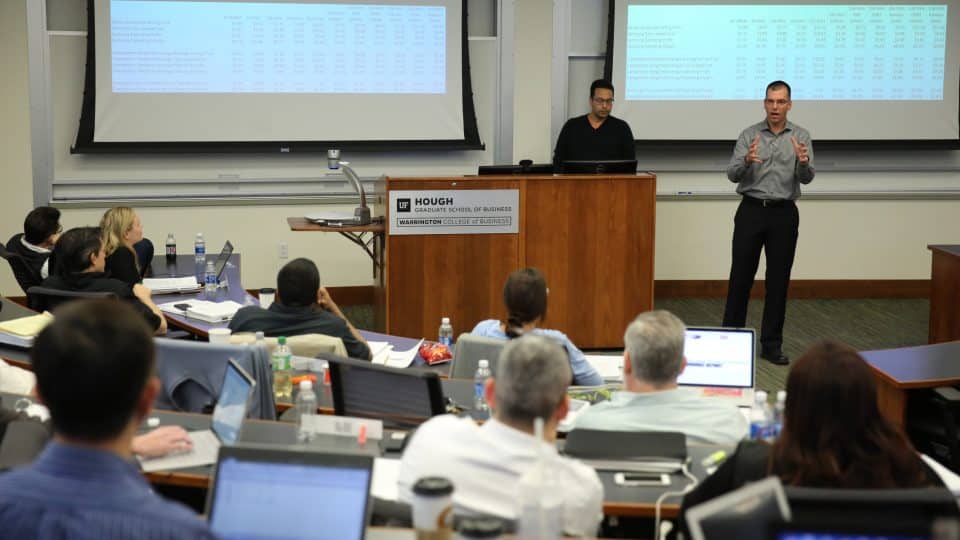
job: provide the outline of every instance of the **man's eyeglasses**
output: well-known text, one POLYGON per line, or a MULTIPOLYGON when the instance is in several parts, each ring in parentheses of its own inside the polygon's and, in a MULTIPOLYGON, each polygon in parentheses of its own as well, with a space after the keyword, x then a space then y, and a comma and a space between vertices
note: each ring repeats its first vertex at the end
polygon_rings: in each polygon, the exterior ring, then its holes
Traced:
POLYGON ((595 98, 592 98, 593 103, 594 103, 598 105, 608 105, 612 106, 614 103, 614 98, 606 99, 601 98, 597 97, 593 97, 595 98))
POLYGON ((783 107, 789 103, 790 103, 790 100, 779 99, 777 100, 769 99, 765 99, 764 102, 768 105, 775 105, 783 107))

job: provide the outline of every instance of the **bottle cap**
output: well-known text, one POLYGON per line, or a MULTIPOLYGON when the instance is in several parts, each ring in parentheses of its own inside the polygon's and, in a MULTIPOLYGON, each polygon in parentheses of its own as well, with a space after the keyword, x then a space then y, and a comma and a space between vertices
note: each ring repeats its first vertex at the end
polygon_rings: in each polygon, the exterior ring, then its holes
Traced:
POLYGON ((768 395, 766 391, 762 390, 758 390, 755 395, 755 398, 756 402, 763 402, 767 401, 767 397, 768 395))
POLYGON ((265 336, 263 331, 257 331, 255 334, 255 340, 257 340, 257 341, 265 339, 265 336))
POLYGON ((197 232, 199 233, 196 233, 196 237, 199 239, 200 238, 202 238, 203 234, 201 232, 197 232))
POLYGON ((489 366, 489 361, 485 359, 482 359, 478 361, 478 367, 483 368, 488 368, 489 366))
POLYGON ((441 319, 442 324, 450 324, 450 320, 449 317, 442 317, 442 321, 441 319))
POLYGON ((787 394, 786 390, 779 390, 776 396, 778 401, 785 401, 787 394))
POLYGON ((159 427, 160 423, 160 419, 157 417, 149 417, 147 420, 147 426, 151 428, 159 427))
POLYGON ((308 380, 301 380, 299 385, 300 391, 309 391, 313 389, 312 386, 312 381, 307 379, 308 380))
POLYGON ((445 496, 453 493, 454 487, 449 479, 442 477, 422 477, 413 486, 412 490, 414 494, 429 497, 445 496))
POLYGON ((285 345, 287 340, 287 338, 283 336, 281 336, 277 338, 277 340, 279 345, 285 345))

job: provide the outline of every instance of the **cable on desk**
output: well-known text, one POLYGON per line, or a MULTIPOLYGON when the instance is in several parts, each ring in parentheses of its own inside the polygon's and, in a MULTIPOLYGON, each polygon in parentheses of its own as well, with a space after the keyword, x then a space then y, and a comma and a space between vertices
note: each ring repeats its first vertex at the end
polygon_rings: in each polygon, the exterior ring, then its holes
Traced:
POLYGON ((655 517, 654 540, 660 540, 661 507, 666 498, 673 496, 683 496, 692 491, 698 483, 697 479, 689 470, 691 459, 688 457, 683 463, 681 470, 682 474, 687 477, 690 481, 681 491, 668 491, 661 494, 657 499, 655 503, 655 517))

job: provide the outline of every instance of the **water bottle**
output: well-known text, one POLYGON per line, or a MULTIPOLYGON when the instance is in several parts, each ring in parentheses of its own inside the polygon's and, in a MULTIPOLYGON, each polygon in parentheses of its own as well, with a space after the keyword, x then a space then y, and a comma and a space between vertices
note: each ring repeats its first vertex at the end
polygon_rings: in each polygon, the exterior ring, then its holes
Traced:
POLYGON ((289 348, 286 344, 286 337, 282 336, 278 338, 278 346, 271 356, 271 363, 274 379, 274 394, 276 400, 289 400, 292 394, 291 369, 291 362, 292 354, 289 348))
POLYGON ((776 403, 773 412, 773 417, 771 439, 775 439, 782 431, 786 397, 786 390, 781 390, 777 392, 776 399, 776 403))
POLYGON ((217 291, 217 276, 213 261, 207 261, 204 273, 204 287, 205 293, 209 296, 215 295, 217 291))
POLYGON ((562 490, 556 479, 553 468, 547 463, 548 459, 543 438, 543 418, 537 418, 534 425, 535 435, 535 443, 537 447, 537 464, 521 477, 518 487, 517 537, 524 540, 561 539, 563 524, 562 490))
POLYGON ((169 263, 175 263, 177 255, 176 245, 176 241, 173 233, 172 232, 167 235, 165 246, 166 260, 169 263))
POLYGON ((307 427, 306 422, 309 417, 317 414, 317 398, 310 380, 304 380, 300 382, 298 395, 295 404, 298 421, 297 440, 302 443, 307 442, 313 439, 313 432, 307 427))
POLYGON ((767 400, 767 393, 759 389, 755 394, 755 399, 750 411, 750 431, 749 435, 751 440, 763 440, 767 438, 770 428, 771 421, 769 407, 767 400))
POLYGON ((203 263, 206 257, 205 246, 205 242, 202 233, 197 233, 194 246, 195 261, 199 263, 203 263))
POLYGON ((452 349, 453 341, 453 330, 449 317, 443 317, 438 332, 438 342, 452 349))
POLYGON ((478 361, 478 367, 475 373, 474 380, 474 388, 475 392, 474 399, 474 410, 479 411, 483 411, 490 410, 484 395, 485 381, 493 375, 489 367, 489 362, 485 358, 478 361))

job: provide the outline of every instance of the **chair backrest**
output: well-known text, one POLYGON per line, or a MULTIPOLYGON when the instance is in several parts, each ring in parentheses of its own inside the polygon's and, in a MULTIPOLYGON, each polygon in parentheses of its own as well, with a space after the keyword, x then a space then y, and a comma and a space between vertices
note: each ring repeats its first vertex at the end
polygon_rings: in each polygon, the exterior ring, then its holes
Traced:
POLYGON ((232 359, 254 378, 256 385, 248 417, 275 420, 276 414, 273 392, 273 378, 268 355, 264 347, 240 345, 213 344, 204 342, 155 338, 157 363, 156 370, 162 384, 162 389, 155 402, 156 408, 161 409, 203 413, 212 411, 221 390, 228 361, 232 359))
POLYGON ((498 373, 497 369, 500 353, 507 342, 503 340, 487 337, 473 335, 469 333, 462 333, 458 338, 454 347, 453 358, 449 378, 473 378, 477 369, 479 360, 487 359, 494 376, 498 373))
POLYGON ((687 509, 686 521, 692 540, 725 540, 730 538, 753 539, 765 538, 769 525, 789 520, 792 516, 781 483, 778 477, 768 477, 766 479, 748 484, 738 489, 687 509))
MULTIPOLYGON (((347 352, 342 340, 337 337, 314 333, 287 337, 287 344, 293 355, 313 358, 320 354, 328 354, 347 357, 347 352)), ((255 340, 255 333, 241 332, 230 336, 230 344, 253 344, 255 340)), ((274 350, 278 347, 277 338, 273 337, 268 337, 264 339, 268 354, 272 354, 274 350)))
POLYGON ((39 272, 34 270, 20 255, 9 251, 0 243, 0 257, 4 258, 10 266, 14 276, 23 291, 26 293, 29 288, 40 285, 43 280, 39 272))
POLYGON ((936 518, 960 516, 956 500, 946 488, 883 489, 857 489, 811 488, 787 486, 785 490, 792 514, 792 522, 812 522, 823 524, 827 522, 838 525, 868 521, 880 525, 893 523, 903 525, 932 523, 936 518))
POLYGON ((34 286, 26 290, 27 296, 28 306, 32 309, 39 311, 52 310, 58 306, 69 301, 81 299, 116 298, 115 294, 111 292, 70 291, 38 286, 34 286))
POLYGON ((418 425, 431 417, 445 412, 444 397, 437 372, 414 368, 397 369, 374 364, 368 361, 337 357, 322 354, 317 357, 329 362, 331 387, 336 415, 383 419, 386 427, 410 427, 418 425))

